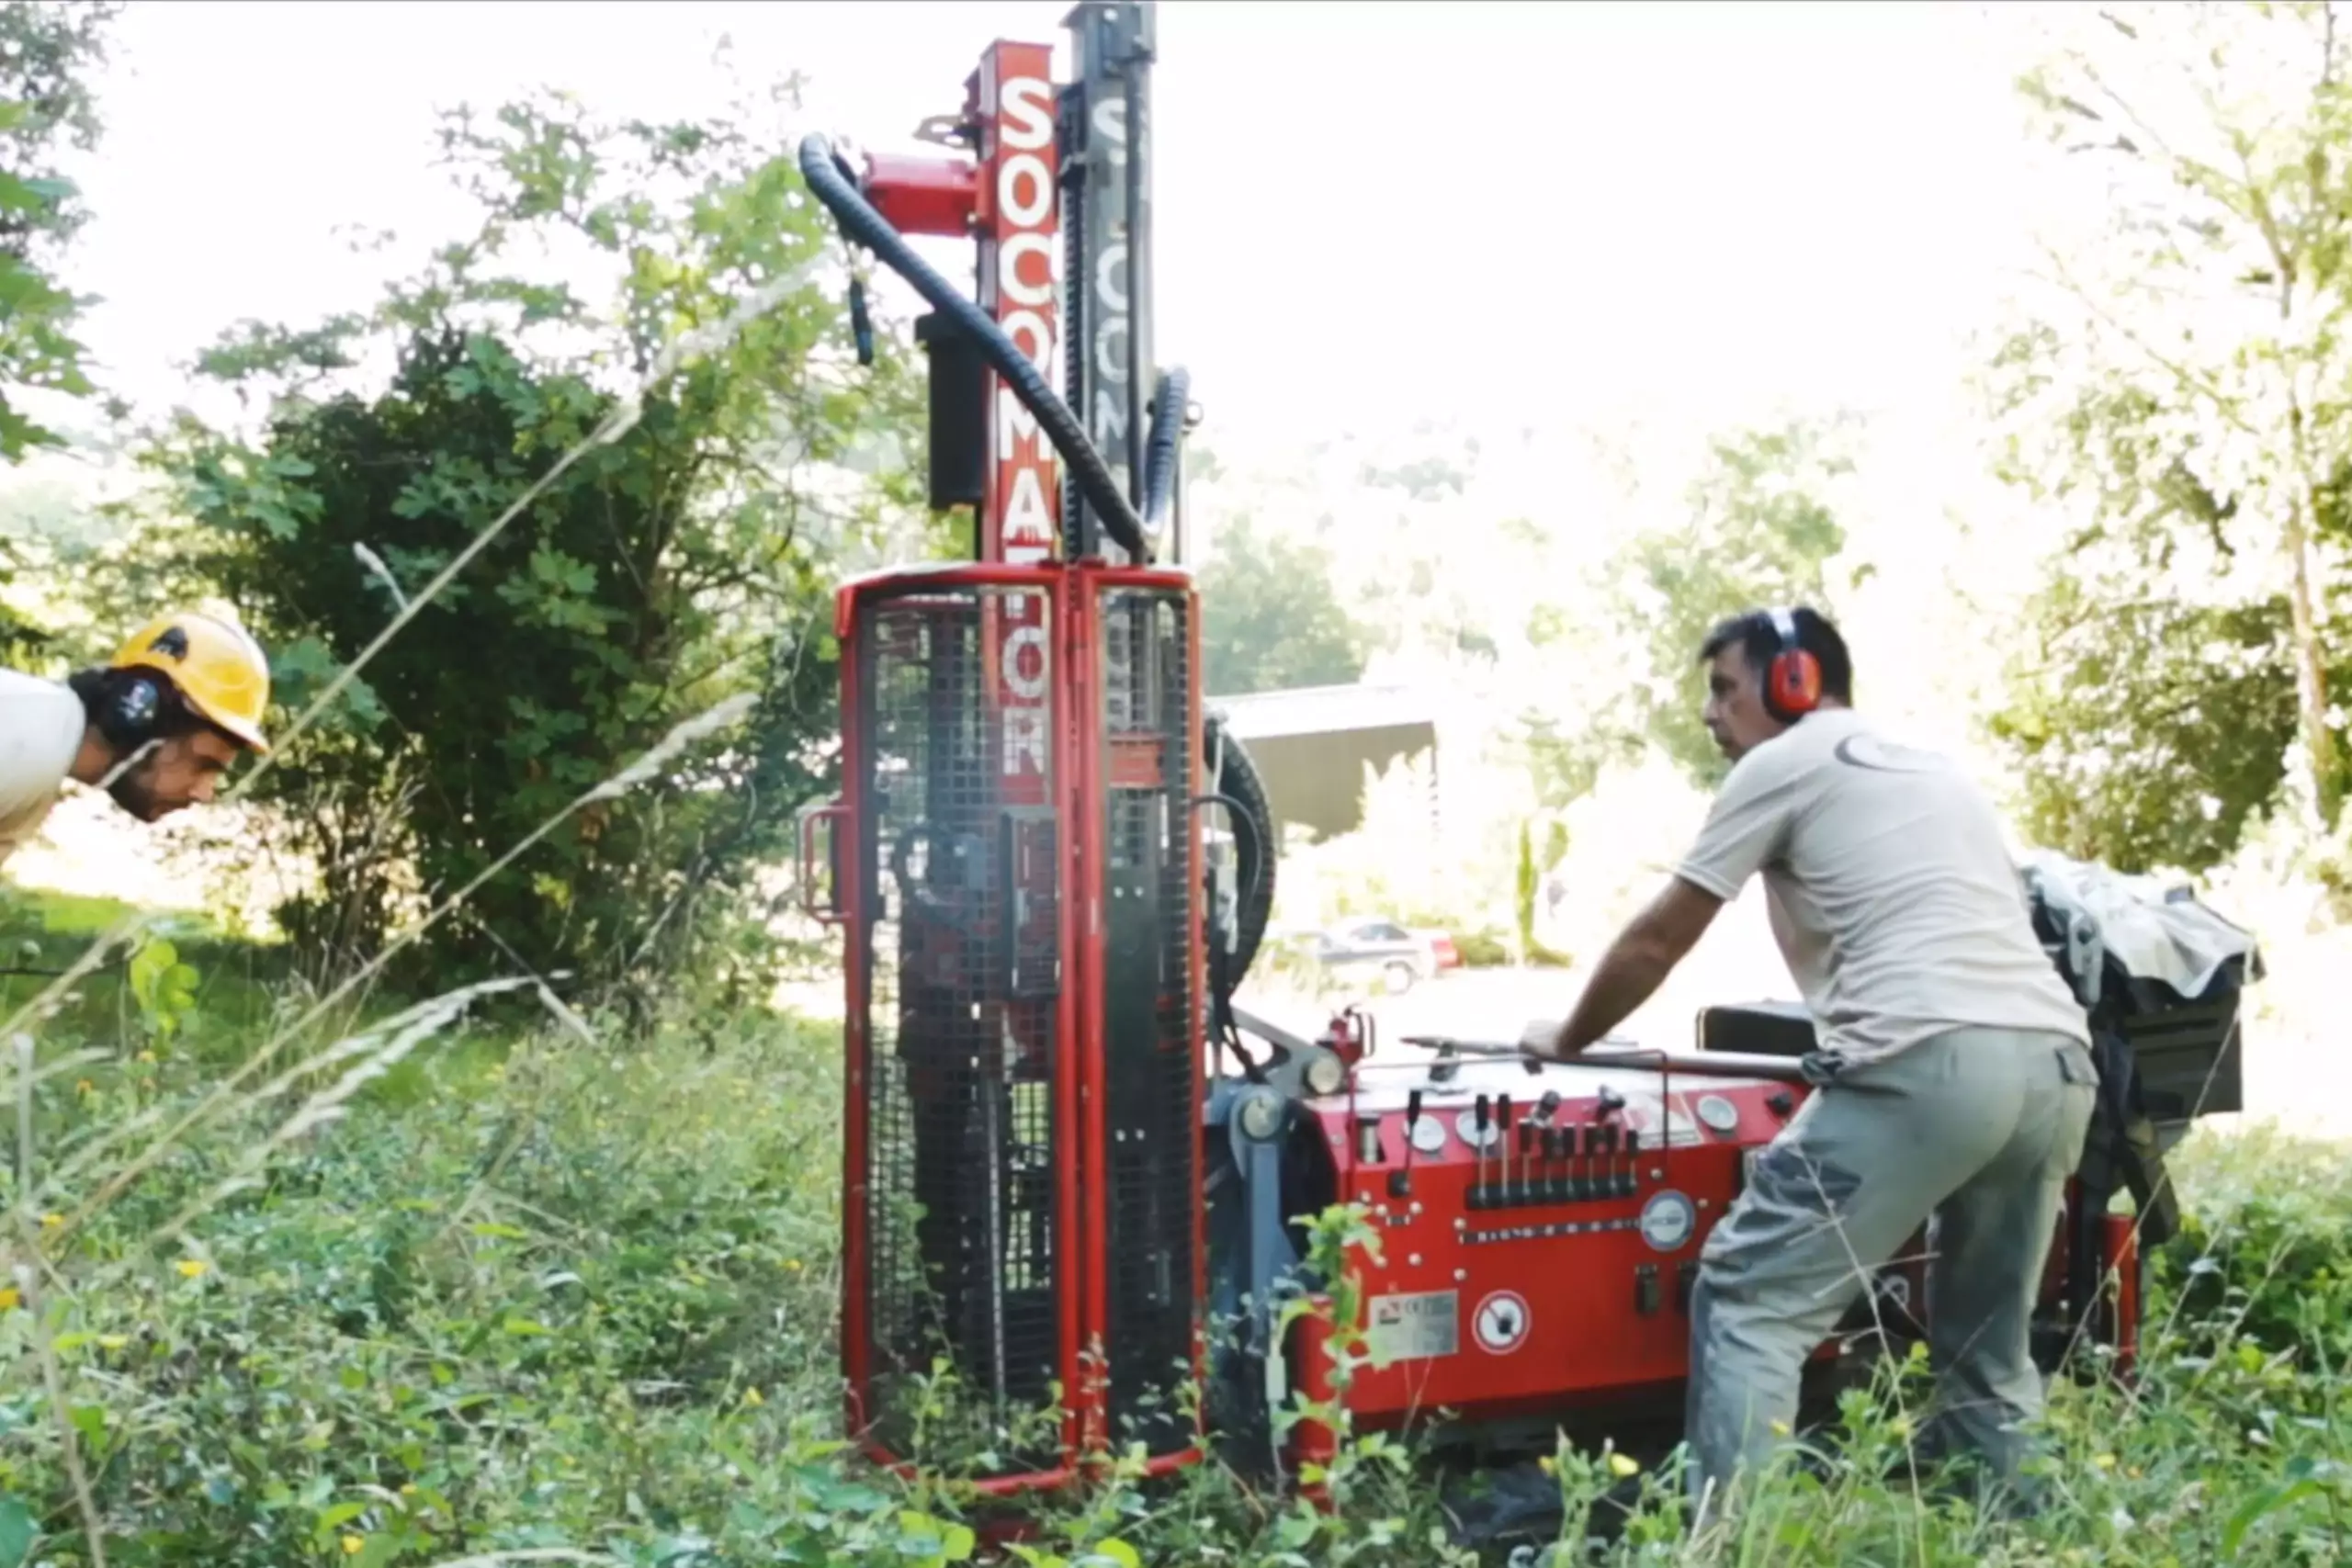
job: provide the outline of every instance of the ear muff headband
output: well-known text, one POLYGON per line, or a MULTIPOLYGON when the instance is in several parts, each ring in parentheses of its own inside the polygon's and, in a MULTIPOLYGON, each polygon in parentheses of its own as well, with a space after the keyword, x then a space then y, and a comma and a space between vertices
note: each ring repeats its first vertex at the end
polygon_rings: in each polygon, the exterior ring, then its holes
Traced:
POLYGON ((1792 723, 1816 708, 1821 695, 1821 675, 1818 659, 1802 647, 1792 611, 1777 607, 1768 612, 1779 639, 1779 648, 1768 666, 1762 694, 1768 711, 1784 723, 1792 723))

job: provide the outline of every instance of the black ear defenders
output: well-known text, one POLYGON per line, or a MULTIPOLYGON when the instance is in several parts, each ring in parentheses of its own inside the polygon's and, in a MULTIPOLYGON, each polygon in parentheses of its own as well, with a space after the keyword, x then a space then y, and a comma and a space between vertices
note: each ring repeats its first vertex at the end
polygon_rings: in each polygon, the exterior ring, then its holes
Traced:
POLYGON ((93 716, 95 724, 106 740, 119 750, 130 751, 158 738, 175 694, 161 674, 140 670, 114 671, 93 716))

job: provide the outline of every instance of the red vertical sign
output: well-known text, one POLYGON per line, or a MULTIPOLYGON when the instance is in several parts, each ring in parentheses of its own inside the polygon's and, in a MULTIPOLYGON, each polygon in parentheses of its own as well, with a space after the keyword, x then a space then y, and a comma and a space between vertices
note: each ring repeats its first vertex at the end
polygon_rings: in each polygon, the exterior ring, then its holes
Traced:
MULTIPOLYGON (((1058 316, 1054 250, 1058 231, 1057 151, 1050 46, 999 41, 984 55, 979 73, 980 150, 978 302, 1053 385, 1058 316)), ((1042 564, 1054 557, 1060 511, 1055 457, 1049 442, 1013 390, 991 371, 987 384, 990 448, 979 540, 981 558, 1018 565, 1042 564)), ((1012 805, 1045 805, 1052 660, 1043 595, 1008 595, 991 638, 993 697, 1001 720, 1003 798, 1012 805)))

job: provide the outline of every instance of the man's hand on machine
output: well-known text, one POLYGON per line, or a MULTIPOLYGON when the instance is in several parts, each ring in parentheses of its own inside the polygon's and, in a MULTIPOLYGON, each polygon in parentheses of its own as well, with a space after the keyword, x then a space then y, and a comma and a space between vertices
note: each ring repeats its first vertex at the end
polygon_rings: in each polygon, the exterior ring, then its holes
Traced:
POLYGON ((1561 1019, 1537 1019, 1528 1022, 1522 1031, 1519 1043, 1521 1051, 1532 1057, 1550 1061, 1566 1061, 1580 1054, 1578 1049, 1571 1047, 1566 1021, 1561 1019))
POLYGON ((1521 1032, 1521 1049, 1533 1058, 1565 1061, 1581 1056, 1588 1045, 1602 1040, 1649 997, 1698 941, 1723 905, 1718 897, 1679 877, 1674 877, 1610 944, 1596 965, 1574 1008, 1565 1021, 1534 1021, 1521 1032))

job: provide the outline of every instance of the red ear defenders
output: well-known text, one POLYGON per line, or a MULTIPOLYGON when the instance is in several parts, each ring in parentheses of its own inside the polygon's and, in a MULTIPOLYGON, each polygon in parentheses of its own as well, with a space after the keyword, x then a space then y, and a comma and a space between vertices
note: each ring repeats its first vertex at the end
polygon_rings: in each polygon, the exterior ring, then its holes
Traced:
POLYGON ((1775 608, 1768 612, 1781 644, 1767 668, 1762 694, 1767 710, 1784 723, 1792 723, 1815 708, 1821 696, 1822 678, 1816 656, 1802 648, 1792 613, 1785 608, 1775 608))

